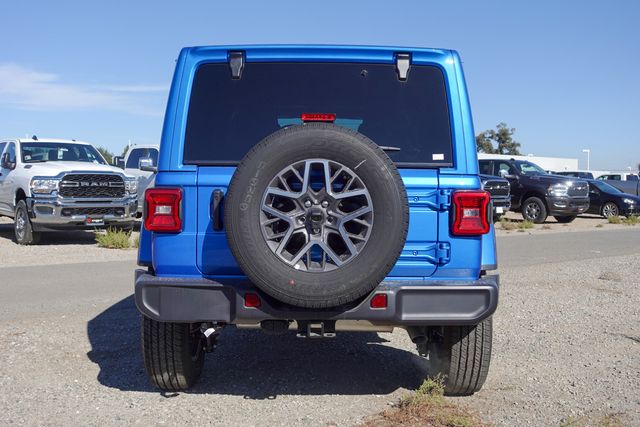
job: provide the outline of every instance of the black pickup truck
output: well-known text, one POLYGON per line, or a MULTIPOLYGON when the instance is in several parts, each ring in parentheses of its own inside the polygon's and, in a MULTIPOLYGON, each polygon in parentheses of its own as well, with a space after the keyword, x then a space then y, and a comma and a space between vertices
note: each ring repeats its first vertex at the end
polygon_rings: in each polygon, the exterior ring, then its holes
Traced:
POLYGON ((488 175, 480 175, 483 190, 487 191, 490 195, 493 208, 493 219, 496 221, 509 210, 511 206, 510 185, 508 180, 500 177, 488 175))
POLYGON ((589 187, 587 182, 573 178, 549 174, 545 170, 533 163, 522 160, 494 158, 496 159, 483 159, 479 161, 480 170, 482 174, 501 176, 509 181, 511 189, 511 206, 512 210, 521 212, 524 219, 537 223, 543 223, 550 214, 559 222, 566 223, 573 221, 577 215, 586 211, 589 207, 589 187))

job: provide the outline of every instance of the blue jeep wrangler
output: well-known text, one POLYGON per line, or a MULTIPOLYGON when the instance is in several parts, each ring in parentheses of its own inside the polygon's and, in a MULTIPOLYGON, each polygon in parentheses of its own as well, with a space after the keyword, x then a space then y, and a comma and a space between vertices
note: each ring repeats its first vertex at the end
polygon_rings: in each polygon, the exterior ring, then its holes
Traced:
POLYGON ((291 331, 304 338, 332 337, 341 331, 391 331, 397 327, 406 329, 430 375, 443 374, 448 395, 467 395, 482 388, 490 362, 493 314, 498 302, 498 276, 485 274, 497 265, 489 194, 481 190, 471 114, 460 59, 455 51, 430 49, 345 46, 223 46, 186 48, 179 55, 168 102, 154 187, 145 193, 145 211, 139 251, 139 266, 135 279, 135 299, 142 316, 142 350, 150 382, 164 391, 190 388, 201 374, 205 353, 212 351, 224 326, 259 329, 274 335, 291 331))

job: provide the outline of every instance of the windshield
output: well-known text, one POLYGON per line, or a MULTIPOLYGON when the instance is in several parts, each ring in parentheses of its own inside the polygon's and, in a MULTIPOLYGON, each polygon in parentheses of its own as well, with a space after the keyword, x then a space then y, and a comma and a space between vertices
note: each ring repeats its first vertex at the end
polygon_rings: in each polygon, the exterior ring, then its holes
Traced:
POLYGON ((622 193, 622 191, 615 187, 611 185, 601 181, 595 181, 591 183, 591 184, 596 187, 600 190, 607 193, 622 193))
POLYGON ((518 171, 524 175, 534 175, 547 174, 546 171, 535 164, 527 161, 515 161, 514 164, 518 171))
POLYGON ((56 142, 34 142, 32 143, 22 143, 21 146, 23 163, 36 163, 41 162, 64 161, 86 162, 91 163, 106 164, 105 160, 93 146, 86 144, 60 143, 56 142))
POLYGON ((265 137, 282 128, 303 123, 301 116, 305 113, 327 113, 334 116, 336 125, 352 129, 370 138, 379 145, 395 147, 386 153, 398 166, 439 167, 453 165, 451 129, 446 85, 443 72, 435 66, 412 65, 407 81, 399 81, 394 64, 326 63, 247 63, 240 79, 231 79, 228 63, 201 64, 196 73, 190 98, 185 141, 184 161, 188 164, 237 164, 251 148, 265 137))

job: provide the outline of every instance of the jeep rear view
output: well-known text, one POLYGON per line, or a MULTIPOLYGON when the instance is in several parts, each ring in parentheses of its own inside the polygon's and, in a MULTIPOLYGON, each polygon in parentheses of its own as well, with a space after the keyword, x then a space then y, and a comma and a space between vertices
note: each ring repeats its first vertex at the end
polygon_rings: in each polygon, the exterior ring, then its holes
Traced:
POLYGON ((460 60, 455 51, 430 49, 344 46, 228 46, 184 48, 178 59, 167 108, 154 187, 147 189, 138 263, 145 269, 136 270, 135 299, 142 316, 142 348, 147 374, 154 385, 166 391, 192 387, 202 372, 205 354, 213 351, 224 327, 253 328, 275 335, 295 332, 300 338, 329 338, 344 331, 390 332, 395 328, 405 328, 423 358, 428 375, 442 375, 449 395, 468 395, 480 389, 486 379, 491 352, 492 316, 498 302, 498 276, 485 273, 497 268, 490 196, 481 189, 471 115, 460 60))

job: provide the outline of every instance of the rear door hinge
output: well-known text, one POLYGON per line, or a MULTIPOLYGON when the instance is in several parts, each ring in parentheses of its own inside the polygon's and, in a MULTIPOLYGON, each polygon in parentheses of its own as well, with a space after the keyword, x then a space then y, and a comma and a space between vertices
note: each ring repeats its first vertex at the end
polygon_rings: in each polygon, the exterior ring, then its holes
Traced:
POLYGON ((451 190, 438 190, 436 198, 436 202, 438 206, 438 210, 440 211, 444 211, 448 210, 451 204, 451 190))
POLYGON ((450 243, 446 242, 439 242, 436 247, 435 256, 438 265, 445 265, 449 263, 451 258, 451 250, 450 243))
POLYGON ((232 78, 235 79, 240 79, 242 74, 243 69, 245 64, 245 53, 242 51, 230 51, 228 53, 229 65, 231 70, 232 78))
POLYGON ((399 80, 403 81, 407 80, 410 67, 411 56, 407 53, 395 53, 396 64, 396 68, 398 75, 399 80))

